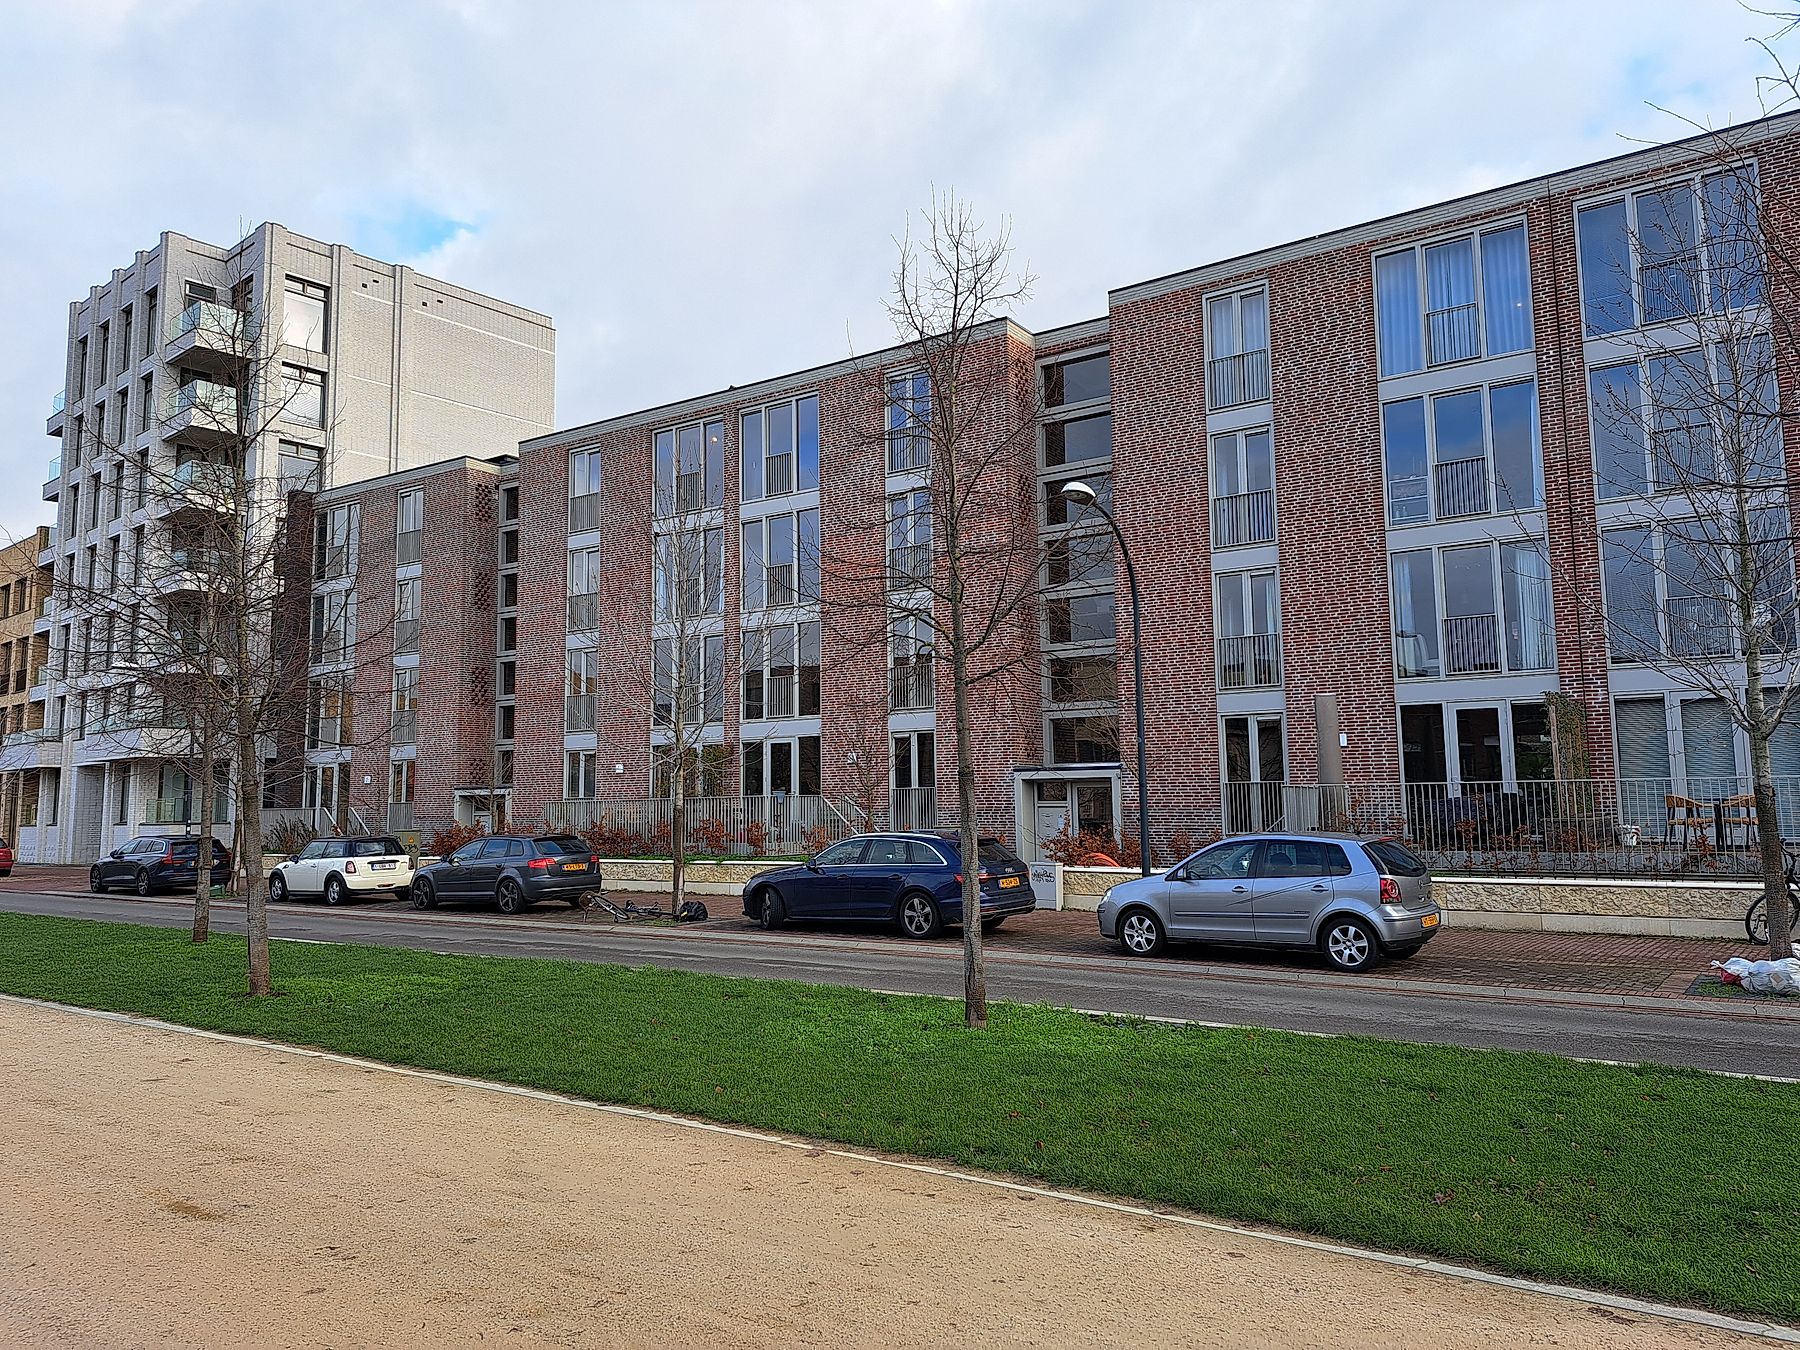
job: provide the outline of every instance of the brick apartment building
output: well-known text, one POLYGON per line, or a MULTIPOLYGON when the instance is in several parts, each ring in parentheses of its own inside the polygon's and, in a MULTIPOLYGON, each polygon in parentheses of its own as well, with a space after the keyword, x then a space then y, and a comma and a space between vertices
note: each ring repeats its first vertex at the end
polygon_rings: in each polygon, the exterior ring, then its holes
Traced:
MULTIPOLYGON (((56 594, 31 626, 42 655, 28 691, 27 727, 51 730, 0 748, 0 773, 23 773, 22 794, 39 804, 35 823, 19 832, 26 861, 85 862, 136 834, 191 832, 202 813, 183 750, 193 739, 173 724, 161 690, 171 658, 155 649, 163 619, 207 586, 208 513, 217 513, 220 457, 244 456, 228 477, 252 496, 305 511, 312 492, 441 460, 477 447, 498 454, 553 425, 554 328, 543 315, 270 224, 225 248, 169 232, 69 307, 66 390, 57 396, 46 430, 63 443, 42 490, 59 514, 43 558, 55 568, 56 594), (144 604, 123 614, 116 597, 142 593, 144 604), (249 422, 253 442, 237 439, 249 422)), ((299 808, 303 786, 298 715, 293 732, 271 737, 265 804, 299 808)), ((305 543, 307 523, 271 512, 250 524, 305 543)), ((231 835, 230 793, 218 793, 221 836, 231 835)), ((306 599, 306 567, 301 559, 295 589, 306 599)))
MULTIPOLYGON (((1000 634, 1033 673, 979 696, 981 823, 1013 834, 1028 851, 1062 827, 1115 831, 1136 812, 1129 624, 1120 565, 1099 518, 1067 506, 1060 487, 1078 477, 1109 500, 1141 575, 1154 839, 1300 819, 1321 767, 1317 699, 1331 699, 1344 780, 1374 793, 1511 794, 1561 774, 1602 784, 1617 821, 1660 826, 1667 793, 1717 798, 1747 773, 1746 748, 1721 707, 1653 658, 1690 634, 1679 586, 1623 545, 1650 532, 1638 508, 1669 497, 1649 445, 1667 430, 1646 335, 1688 340, 1664 293, 1677 263, 1698 269, 1698 304, 1763 325, 1796 298, 1728 272, 1727 217, 1745 214, 1786 251, 1800 238, 1800 113, 1738 128, 1734 164, 1760 189, 1748 207, 1721 192, 1716 144, 1698 139, 1637 152, 1113 290, 1105 316, 1035 334, 998 319, 979 333, 981 376, 1037 400, 1039 432, 1015 463, 1048 561, 1043 601, 1000 634), (1595 408, 1628 390, 1632 423, 1601 426, 1595 408), (1620 641, 1619 613, 1637 609, 1637 640, 1620 641), (1681 248, 1648 246, 1653 224, 1681 248)), ((701 793, 779 803, 798 818, 929 822, 952 797, 948 676, 909 616, 924 599, 906 583, 933 551, 928 446, 909 423, 930 390, 896 349, 523 440, 513 460, 461 460, 324 493, 319 510, 357 513, 363 557, 345 561, 364 610, 420 617, 419 656, 362 652, 354 664, 396 672, 383 690, 407 735, 309 754, 348 762, 351 786, 387 783, 398 820, 470 819, 498 785, 516 817, 577 820, 660 791, 653 672, 683 661, 700 674, 701 793), (844 602, 839 562, 886 557, 887 613, 844 602), (691 532, 704 562, 691 588, 659 585, 655 560, 670 531, 691 532), (676 619, 690 651, 671 651, 676 619)), ((1761 496, 1787 541, 1800 428, 1788 415, 1761 496)), ((1776 773, 1800 783, 1800 733, 1777 744, 1776 773)), ((1780 407, 1794 409, 1800 371, 1778 370, 1780 407)), ((1715 354, 1695 335, 1692 369, 1713 370, 1715 354)))
MULTIPOLYGON (((49 739, 43 729, 43 706, 27 697, 31 686, 42 681, 36 674, 48 661, 48 639, 36 622, 48 612, 53 579, 46 557, 52 545, 51 529, 42 525, 26 537, 0 551, 0 738, 8 763, 32 761, 49 739)), ((36 774, 23 767, 0 769, 0 838, 16 842, 21 825, 36 826, 38 805, 36 774)))

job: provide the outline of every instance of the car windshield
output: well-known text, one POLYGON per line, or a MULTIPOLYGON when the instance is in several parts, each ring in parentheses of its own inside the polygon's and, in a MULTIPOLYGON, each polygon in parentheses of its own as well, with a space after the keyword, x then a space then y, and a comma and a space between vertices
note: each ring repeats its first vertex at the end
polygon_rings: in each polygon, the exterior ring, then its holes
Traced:
POLYGON ((1365 842, 1363 847, 1382 871, 1393 876, 1417 877, 1427 875, 1428 868, 1425 862, 1396 840, 1385 839, 1365 842))
POLYGON ((374 857, 406 854, 406 849, 396 840, 390 837, 355 840, 349 844, 348 857, 374 857))
POLYGON ((591 853, 590 848, 584 840, 575 836, 548 836, 534 840, 541 855, 546 857, 565 856, 591 853))
POLYGON ((992 863, 1008 864, 1020 861, 1017 855, 999 839, 990 837, 979 838, 978 845, 979 858, 984 863, 992 863))

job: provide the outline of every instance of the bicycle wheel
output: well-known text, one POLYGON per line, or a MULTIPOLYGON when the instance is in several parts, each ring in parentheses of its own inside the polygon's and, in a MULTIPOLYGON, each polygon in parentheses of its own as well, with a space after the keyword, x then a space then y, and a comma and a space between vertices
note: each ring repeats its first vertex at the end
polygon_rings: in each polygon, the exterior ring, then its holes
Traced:
POLYGON ((1769 919, 1766 906, 1766 897, 1758 897, 1750 906, 1745 915, 1745 928, 1748 939, 1752 944, 1767 945, 1769 938, 1769 919))

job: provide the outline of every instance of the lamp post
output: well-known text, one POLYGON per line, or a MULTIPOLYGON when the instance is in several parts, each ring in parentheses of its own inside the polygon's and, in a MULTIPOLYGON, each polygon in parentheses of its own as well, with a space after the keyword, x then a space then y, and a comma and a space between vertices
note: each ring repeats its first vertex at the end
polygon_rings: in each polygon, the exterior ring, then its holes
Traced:
POLYGON ((1061 489, 1061 495, 1074 506, 1094 509, 1103 517, 1117 542, 1124 560, 1129 584, 1132 616, 1134 669, 1134 693, 1138 785, 1138 817, 1141 873, 1147 877, 1151 870, 1151 848, 1149 814, 1140 594, 1134 565, 1127 544, 1112 514, 1100 504, 1096 490, 1082 480, 1066 482, 1061 489))

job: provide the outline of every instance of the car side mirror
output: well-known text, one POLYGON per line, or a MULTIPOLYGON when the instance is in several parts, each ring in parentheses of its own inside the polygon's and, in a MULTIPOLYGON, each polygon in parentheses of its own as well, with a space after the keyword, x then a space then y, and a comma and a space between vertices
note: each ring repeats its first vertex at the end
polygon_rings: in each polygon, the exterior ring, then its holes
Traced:
POLYGON ((805 866, 810 872, 818 873, 821 869, 816 856, 809 856, 805 862, 805 866))
POLYGON ((285 860, 290 863, 295 863, 300 860, 298 855, 291 855, 285 860))

